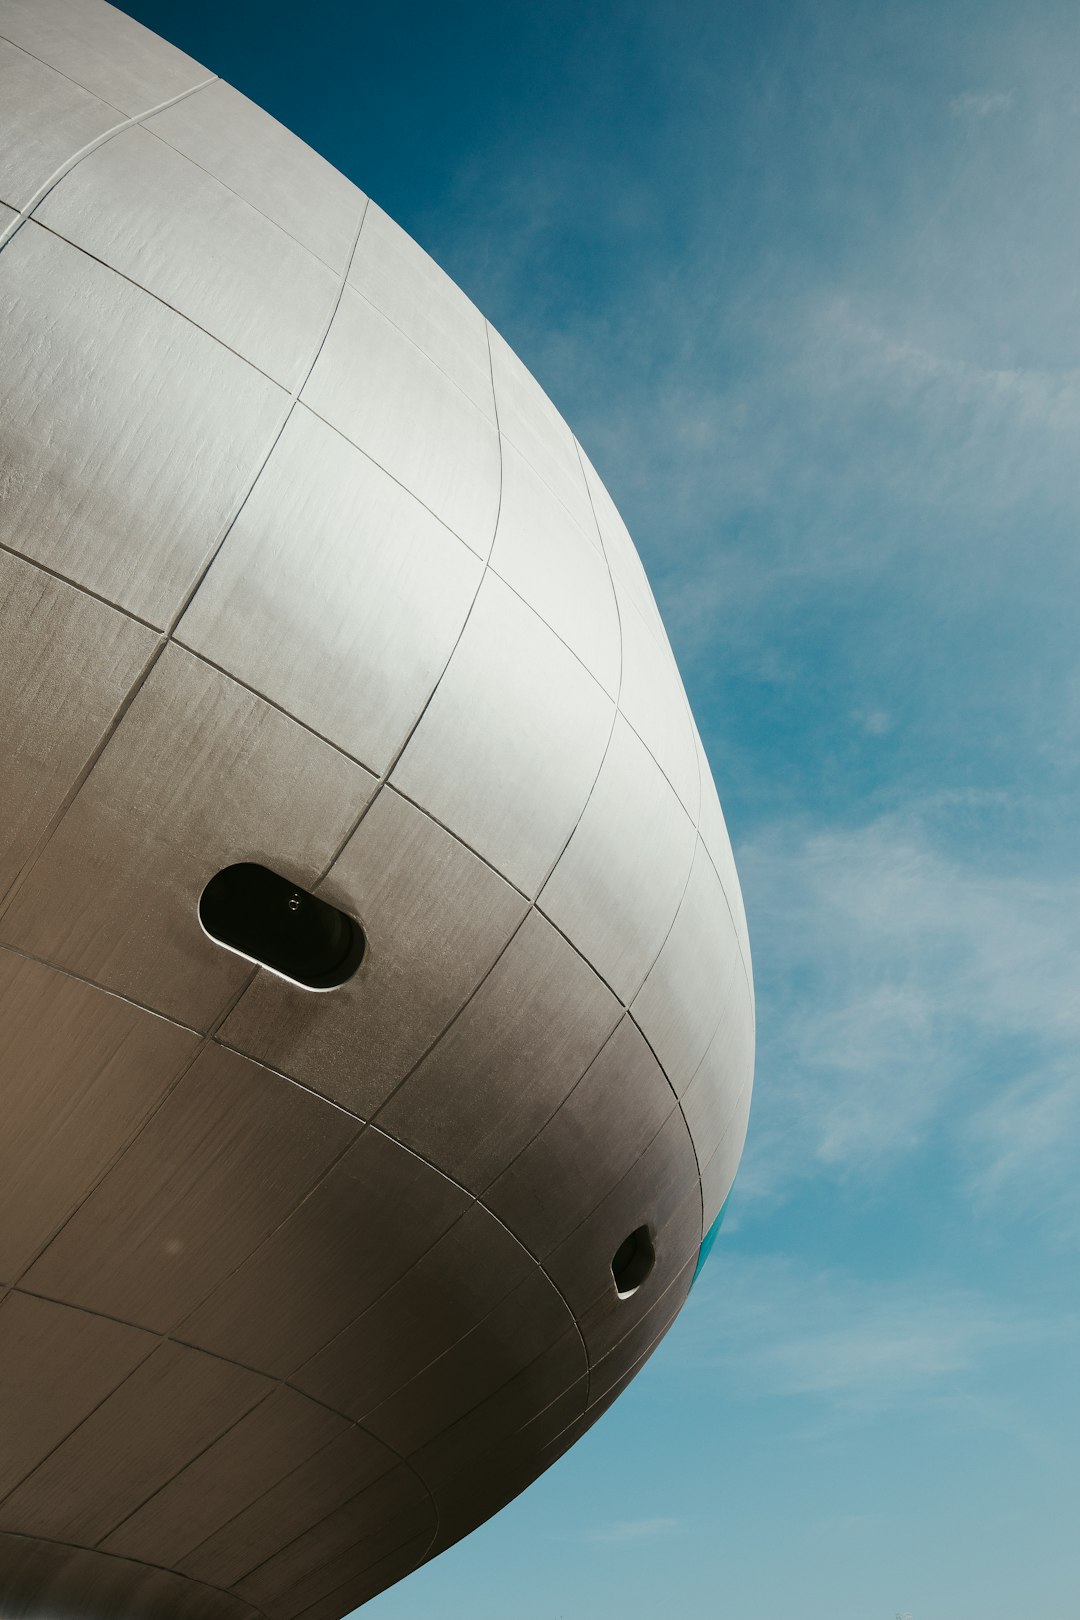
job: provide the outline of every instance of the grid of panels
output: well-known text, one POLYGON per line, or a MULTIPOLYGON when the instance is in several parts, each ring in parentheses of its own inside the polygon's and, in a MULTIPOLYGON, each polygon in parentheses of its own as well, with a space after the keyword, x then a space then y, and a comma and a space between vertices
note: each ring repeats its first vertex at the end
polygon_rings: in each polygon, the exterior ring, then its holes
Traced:
POLYGON ((0 1367, 48 1422, 28 1420, 0 1500, 0 1590, 80 1607, 334 1620, 493 1513, 583 1432, 657 1344, 685 1298, 703 1229, 731 1184, 746 1128, 754 1013, 744 916, 721 812, 652 594, 619 515, 562 419, 514 354, 426 255, 342 177, 241 96, 100 0, 0 0, 0 150, 0 284, 13 359, 0 385, 15 481, 0 537, 7 759, 0 869, 0 994, 13 1104, 0 1367), (370 948, 356 980, 316 998, 223 956, 193 925, 194 900, 212 872, 234 859, 260 860, 362 917, 370 948), (657 1232, 655 1272, 629 1301, 615 1298, 610 1254, 643 1221, 657 1232))

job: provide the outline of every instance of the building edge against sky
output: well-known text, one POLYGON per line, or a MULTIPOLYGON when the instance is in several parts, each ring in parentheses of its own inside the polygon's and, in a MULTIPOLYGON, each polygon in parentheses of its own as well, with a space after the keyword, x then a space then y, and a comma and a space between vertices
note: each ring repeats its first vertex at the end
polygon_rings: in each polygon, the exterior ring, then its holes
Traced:
POLYGON ((711 774, 643 568, 608 494, 552 403, 457 287, 352 183, 214 75, 100 0, 0 0, 0 300, 4 322, 0 777, 0 1063, 8 1128, 0 1152, 0 1424, 0 1592, 16 1612, 209 1615, 334 1620, 471 1530, 558 1458, 616 1397, 672 1323, 712 1238, 743 1148, 753 1072, 754 993, 740 888, 711 774), (223 949, 204 898, 236 869, 266 871, 301 917, 343 918, 357 944, 333 989, 255 947, 223 949))

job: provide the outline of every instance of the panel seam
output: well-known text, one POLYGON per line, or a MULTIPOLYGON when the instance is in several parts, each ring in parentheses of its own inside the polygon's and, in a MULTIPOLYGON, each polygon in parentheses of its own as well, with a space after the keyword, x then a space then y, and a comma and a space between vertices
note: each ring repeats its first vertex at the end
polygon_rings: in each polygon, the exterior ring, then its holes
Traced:
POLYGON ((194 85, 143 112, 125 119, 109 128, 79 149, 58 167, 37 190, 16 216, 0 233, 0 252, 5 247, 59 182, 88 156, 115 136, 178 103, 217 81, 218 76, 211 74, 194 85))

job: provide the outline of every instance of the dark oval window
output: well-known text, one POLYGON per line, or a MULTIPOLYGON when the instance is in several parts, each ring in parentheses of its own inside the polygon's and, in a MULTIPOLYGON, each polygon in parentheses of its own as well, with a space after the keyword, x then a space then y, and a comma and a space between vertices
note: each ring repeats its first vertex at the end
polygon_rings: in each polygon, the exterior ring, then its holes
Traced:
POLYGON ((345 982, 357 970, 364 952, 364 933, 355 919, 262 865, 244 862, 227 867, 210 879, 199 900, 199 919, 207 934, 221 945, 305 987, 315 990, 331 989, 345 982))
POLYGON ((645 1282, 655 1264, 655 1251, 652 1238, 647 1226, 641 1226, 629 1235, 620 1245, 611 1263, 611 1268, 619 1298, 629 1298, 645 1282))

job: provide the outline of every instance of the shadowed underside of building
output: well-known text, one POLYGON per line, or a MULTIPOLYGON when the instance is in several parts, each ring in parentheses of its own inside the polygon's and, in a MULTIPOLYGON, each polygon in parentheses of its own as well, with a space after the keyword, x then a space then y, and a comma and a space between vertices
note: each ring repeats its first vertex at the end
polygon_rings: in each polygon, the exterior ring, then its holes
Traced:
POLYGON ((428 257, 341 174, 211 73, 99 0, 0 0, 0 1109, 0 1608, 7 1613, 335 1620, 477 1526, 574 1444, 633 1376, 677 1315, 734 1176, 745 1135, 753 1064, 753 990, 741 895, 712 778, 645 574, 615 507, 565 423, 511 350, 428 257))

